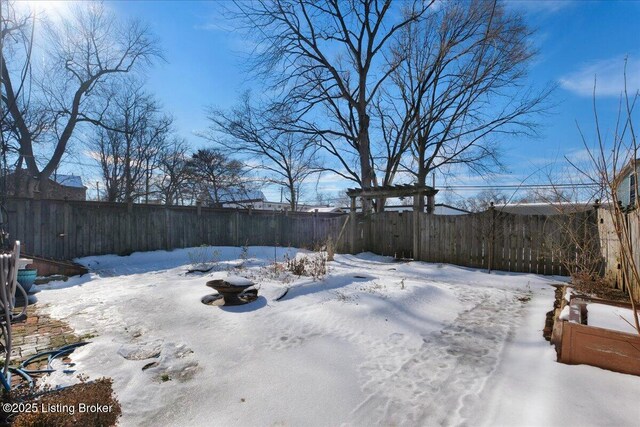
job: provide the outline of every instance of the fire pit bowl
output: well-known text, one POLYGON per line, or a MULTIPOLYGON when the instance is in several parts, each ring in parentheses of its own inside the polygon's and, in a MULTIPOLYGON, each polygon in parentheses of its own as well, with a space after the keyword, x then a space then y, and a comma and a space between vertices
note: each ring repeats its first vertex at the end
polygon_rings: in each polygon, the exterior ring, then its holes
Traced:
POLYGON ((217 279, 206 282, 206 285, 216 290, 221 295, 224 300, 224 305, 239 305, 248 303, 256 300, 258 291, 255 289, 248 289, 255 285, 253 282, 245 278, 233 276, 222 279, 217 279))

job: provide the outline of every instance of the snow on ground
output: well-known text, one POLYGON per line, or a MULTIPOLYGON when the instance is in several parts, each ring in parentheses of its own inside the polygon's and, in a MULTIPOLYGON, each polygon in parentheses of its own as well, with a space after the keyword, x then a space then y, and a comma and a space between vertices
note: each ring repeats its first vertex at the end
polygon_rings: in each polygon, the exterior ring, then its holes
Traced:
MULTIPOLYGON (((301 256, 305 251, 250 246, 247 256, 238 248, 216 248, 217 272, 186 274, 201 248, 133 254, 127 257, 103 256, 80 259, 92 274, 40 287, 39 300, 51 316, 68 321, 78 332, 96 334, 91 343, 72 354, 77 370, 94 378, 105 376, 114 377, 114 387, 123 408, 122 426, 198 425, 332 425, 532 425, 637 425, 640 411, 636 398, 640 393, 639 378, 584 366, 569 366, 556 363, 554 349, 541 337, 546 313, 553 304, 553 284, 563 279, 525 274, 492 273, 447 265, 416 262, 402 263, 371 254, 337 255, 323 281, 293 277, 285 280, 272 271, 274 258, 301 256), (212 292, 206 281, 231 275, 249 277, 260 286, 259 299, 249 305, 234 307, 206 306, 199 299, 212 292), (287 287, 291 288, 283 299, 275 301, 287 287)), ((53 383, 66 383, 73 379, 58 373, 50 378, 53 383)))
POLYGON ((637 332, 634 326, 634 320, 633 312, 631 309, 596 303, 589 303, 587 306, 587 321, 590 326, 594 326, 602 328, 614 330, 631 334, 635 334, 637 332))

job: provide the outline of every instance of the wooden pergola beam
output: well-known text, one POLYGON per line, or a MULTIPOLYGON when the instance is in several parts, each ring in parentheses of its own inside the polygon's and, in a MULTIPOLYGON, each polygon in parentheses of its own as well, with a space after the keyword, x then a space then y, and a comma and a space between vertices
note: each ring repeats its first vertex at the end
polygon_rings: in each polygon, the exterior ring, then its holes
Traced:
POLYGON ((356 235, 356 199, 359 197, 363 199, 370 199, 400 197, 413 197, 413 256, 415 260, 421 260, 420 229, 420 206, 424 197, 427 196, 427 213, 431 214, 434 212, 435 200, 435 195, 439 192, 435 188, 428 186, 422 186, 406 184, 402 185, 388 186, 360 189, 349 188, 346 193, 351 199, 350 219, 351 223, 351 253, 355 253, 356 249, 355 245, 356 235))

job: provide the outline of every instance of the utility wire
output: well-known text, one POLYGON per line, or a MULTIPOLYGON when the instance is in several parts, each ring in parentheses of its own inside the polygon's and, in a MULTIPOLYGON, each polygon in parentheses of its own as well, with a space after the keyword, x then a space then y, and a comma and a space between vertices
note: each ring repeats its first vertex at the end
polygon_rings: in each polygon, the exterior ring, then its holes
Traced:
POLYGON ((485 189, 516 189, 539 188, 545 189, 562 188, 590 188, 599 187, 599 184, 595 183, 563 183, 559 184, 508 184, 486 185, 445 185, 439 188, 446 190, 463 190, 468 189, 472 190, 485 189))

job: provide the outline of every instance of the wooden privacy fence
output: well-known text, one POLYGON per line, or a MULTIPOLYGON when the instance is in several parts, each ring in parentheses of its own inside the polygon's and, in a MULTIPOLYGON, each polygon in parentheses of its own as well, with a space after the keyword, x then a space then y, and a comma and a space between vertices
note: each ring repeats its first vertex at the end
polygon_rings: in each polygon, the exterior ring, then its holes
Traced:
POLYGON ((206 244, 223 246, 262 245, 290 246, 311 248, 327 240, 330 236, 336 241, 347 217, 343 215, 307 213, 289 213, 193 207, 133 204, 81 201, 37 200, 10 198, 7 202, 10 238, 21 240, 25 252, 32 255, 62 259, 104 254, 128 254, 133 252, 190 247, 206 244))
MULTIPOLYGON (((615 287, 622 289, 632 295, 636 300, 640 300, 640 285, 636 283, 626 283, 624 279, 623 268, 631 268, 622 262, 621 245, 616 233, 612 213, 609 209, 601 208, 598 211, 598 226, 600 241, 601 254, 604 260, 604 276, 607 281, 615 287)), ((640 212, 635 210, 625 214, 625 219, 630 233, 631 247, 633 251, 632 255, 636 265, 640 267, 640 212)), ((630 272, 629 270, 629 277, 633 277, 630 272)))
POLYGON ((573 261, 579 258, 578 246, 585 245, 580 236, 597 236, 595 211, 569 215, 542 216, 505 214, 494 211, 469 215, 443 216, 421 213, 414 224, 414 213, 385 212, 370 214, 349 214, 289 213, 245 210, 78 201, 36 200, 9 198, 7 204, 10 238, 22 240, 24 252, 32 255, 63 259, 102 254, 128 254, 133 252, 210 245, 272 245, 311 248, 332 238, 338 252, 356 253, 366 251, 403 258, 416 258, 422 261, 448 263, 477 268, 544 274, 567 274, 573 261))
POLYGON ((477 214, 446 216, 419 213, 419 231, 415 231, 413 225, 413 213, 384 212, 371 214, 369 219, 356 224, 357 229, 355 234, 368 236, 363 246, 378 254, 419 259, 428 262, 449 263, 470 267, 551 275, 567 275, 569 271, 580 259, 582 247, 595 244, 597 234, 595 210, 567 215, 519 215, 502 213, 494 210, 477 214), (414 254, 414 239, 418 239, 418 255, 414 254))

